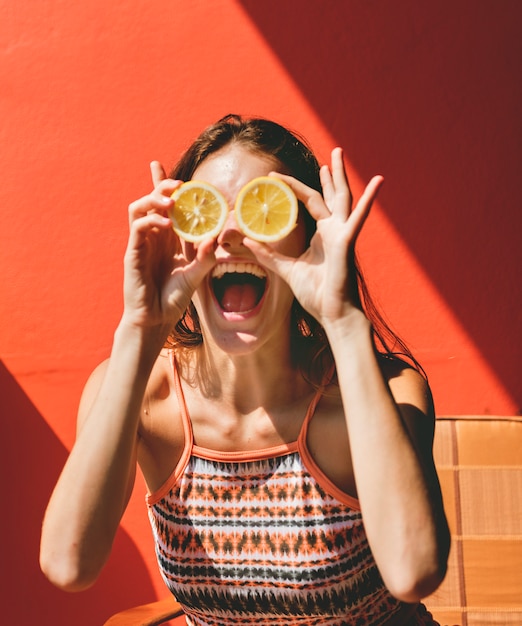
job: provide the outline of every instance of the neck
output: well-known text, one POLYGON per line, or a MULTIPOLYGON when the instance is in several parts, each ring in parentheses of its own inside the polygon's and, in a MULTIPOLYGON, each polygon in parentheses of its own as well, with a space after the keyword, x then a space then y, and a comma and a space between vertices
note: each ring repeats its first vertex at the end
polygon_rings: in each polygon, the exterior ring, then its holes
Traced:
POLYGON ((242 355, 233 355, 214 350, 207 350, 202 346, 180 363, 180 373, 187 383, 199 389, 205 396, 219 400, 234 408, 239 413, 247 414, 260 407, 269 410, 273 407, 279 407, 287 405, 311 391, 311 386, 306 382, 298 368, 291 362, 289 350, 259 351, 242 355))

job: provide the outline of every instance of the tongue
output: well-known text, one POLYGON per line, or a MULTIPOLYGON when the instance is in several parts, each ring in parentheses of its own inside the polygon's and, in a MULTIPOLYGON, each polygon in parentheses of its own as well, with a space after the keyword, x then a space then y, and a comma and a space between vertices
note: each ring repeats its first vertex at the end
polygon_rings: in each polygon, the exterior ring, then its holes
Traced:
POLYGON ((227 312, 246 312, 251 310, 257 305, 257 291, 251 284, 235 284, 234 285, 230 285, 225 289, 222 297, 220 300, 220 304, 223 310, 227 312))

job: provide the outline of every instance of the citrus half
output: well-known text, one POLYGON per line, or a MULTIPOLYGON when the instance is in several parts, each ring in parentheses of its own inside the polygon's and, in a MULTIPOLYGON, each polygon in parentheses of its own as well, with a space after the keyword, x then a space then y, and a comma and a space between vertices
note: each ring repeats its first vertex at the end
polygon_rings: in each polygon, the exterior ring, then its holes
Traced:
POLYGON ((228 205, 225 199, 219 191, 211 185, 205 182, 193 180, 184 183, 173 192, 172 197, 174 204, 169 214, 175 232, 186 241, 193 242, 199 242, 204 239, 217 236, 224 226, 228 213, 228 205))
POLYGON ((235 208, 236 220, 243 233, 252 239, 263 242, 273 242, 283 238, 291 232, 296 225, 298 213, 298 204, 296 196, 290 187, 280 179, 266 176, 262 176, 252 180, 241 189, 236 199, 235 208))

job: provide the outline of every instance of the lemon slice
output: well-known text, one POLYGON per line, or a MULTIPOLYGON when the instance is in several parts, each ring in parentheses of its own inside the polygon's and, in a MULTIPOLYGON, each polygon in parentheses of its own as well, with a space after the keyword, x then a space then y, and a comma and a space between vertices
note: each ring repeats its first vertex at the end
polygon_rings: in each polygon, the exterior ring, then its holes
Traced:
POLYGON ((184 183, 174 191, 171 197, 174 201, 173 208, 169 211, 169 216, 172 222, 174 231, 185 240, 191 242, 199 242, 204 239, 217 236, 224 226, 228 213, 228 204, 220 192, 210 184, 200 181, 193 180, 184 183))
POLYGON ((238 194, 235 205, 236 220, 243 233, 253 239, 263 242, 272 242, 282 239, 290 233, 296 225, 298 214, 298 204, 295 194, 289 186, 280 179, 264 176, 254 179, 245 185, 238 194))

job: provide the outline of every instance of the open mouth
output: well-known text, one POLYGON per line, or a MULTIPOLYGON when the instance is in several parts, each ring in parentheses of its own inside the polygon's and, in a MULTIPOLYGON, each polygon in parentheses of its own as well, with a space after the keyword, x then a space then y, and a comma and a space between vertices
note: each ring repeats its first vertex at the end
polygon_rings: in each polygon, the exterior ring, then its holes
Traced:
POLYGON ((246 313, 253 310, 260 302, 265 292, 267 281, 266 273, 260 266, 250 263, 220 263, 214 269, 211 276, 211 284, 215 298, 221 309, 226 312, 233 312, 246 313))

